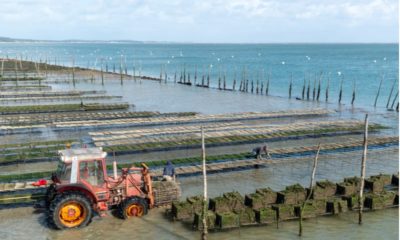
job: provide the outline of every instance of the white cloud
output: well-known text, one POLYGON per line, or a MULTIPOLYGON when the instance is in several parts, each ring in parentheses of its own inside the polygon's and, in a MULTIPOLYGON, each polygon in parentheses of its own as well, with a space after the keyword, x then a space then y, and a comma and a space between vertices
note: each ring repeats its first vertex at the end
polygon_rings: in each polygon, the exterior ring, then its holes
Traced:
MULTIPOLYGON (((311 32, 324 26, 342 28, 354 28, 356 33, 367 29, 372 30, 374 25, 377 31, 387 31, 379 33, 397 40, 398 0, 301 0, 167 0, 89 0, 81 1, 59 0, 2 0, 0 11, 0 35, 6 35, 17 36, 22 34, 27 25, 38 33, 44 35, 44 31, 55 31, 62 32, 60 26, 66 29, 58 38, 79 38, 79 36, 66 37, 62 34, 72 34, 78 28, 86 29, 86 34, 91 36, 102 35, 106 29, 112 28, 117 37, 136 38, 134 34, 129 35, 129 29, 135 29, 135 33, 154 37, 158 36, 156 32, 163 36, 167 34, 176 36, 174 40, 184 40, 196 41, 195 36, 201 33, 204 38, 210 33, 231 36, 237 35, 241 33, 252 34, 263 37, 278 33, 283 29, 294 30, 300 28, 311 32), (193 39, 188 39, 189 34, 193 34, 193 39), (118 31, 124 34, 118 35, 118 31)), ((152 39, 156 40, 169 40, 167 39, 152 39)), ((288 37, 291 33, 285 33, 288 37)), ((293 38, 299 37, 293 34, 293 38)))

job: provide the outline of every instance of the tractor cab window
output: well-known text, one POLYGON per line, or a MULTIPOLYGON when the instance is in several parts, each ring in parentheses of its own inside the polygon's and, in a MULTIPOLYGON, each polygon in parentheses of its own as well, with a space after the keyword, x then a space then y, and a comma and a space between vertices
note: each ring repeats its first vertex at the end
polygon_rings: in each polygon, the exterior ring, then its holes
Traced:
POLYGON ((58 165, 57 174, 58 178, 62 181, 68 181, 70 180, 71 172, 71 164, 67 164, 63 162, 60 161, 58 165))
POLYGON ((97 161, 80 162, 80 179, 85 181, 94 186, 98 186, 103 184, 104 182, 104 176, 103 172, 102 163, 100 160, 95 160, 97 161))

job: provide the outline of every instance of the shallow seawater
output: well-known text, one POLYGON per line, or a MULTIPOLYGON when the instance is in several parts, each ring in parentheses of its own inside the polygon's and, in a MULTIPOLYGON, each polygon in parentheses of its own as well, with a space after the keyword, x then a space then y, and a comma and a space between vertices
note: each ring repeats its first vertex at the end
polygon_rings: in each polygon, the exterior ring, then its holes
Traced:
MULTIPOLYGON (((32 208, 0 209, 0 238, 5 239, 130 239, 200 239, 200 233, 192 230, 186 225, 180 222, 171 222, 165 217, 166 208, 153 209, 144 218, 124 221, 111 215, 104 218, 95 217, 92 223, 87 228, 64 231, 51 230, 47 227, 44 212, 34 212, 32 208)), ((328 216, 305 220, 304 225, 304 236, 300 239, 398 239, 398 208, 364 213, 364 223, 359 227, 356 212, 351 212, 336 216, 328 216)), ((298 161, 272 164, 262 168, 213 174, 208 174, 208 189, 210 197, 219 196, 222 192, 237 191, 243 194, 254 192, 256 188, 268 186, 275 190, 280 190, 289 184, 298 183, 307 186, 309 182, 309 176, 312 166, 312 157, 298 161)), ((279 229, 274 225, 251 227, 245 227, 228 231, 210 233, 209 239, 298 239, 298 221, 293 221, 279 223, 279 229)), ((338 155, 334 158, 328 154, 320 156, 319 164, 317 169, 316 180, 328 179, 339 183, 344 177, 358 175, 360 166, 361 151, 338 155)), ((397 151, 376 152, 370 151, 367 167, 367 175, 377 174, 381 172, 389 173, 396 172, 398 168, 397 151)), ((202 176, 197 176, 179 178, 182 190, 182 199, 188 196, 196 195, 202 192, 202 176)))
POLYGON ((293 79, 293 96, 300 96, 304 81, 310 81, 311 90, 321 77, 321 87, 324 91, 329 79, 330 84, 330 99, 337 102, 340 83, 343 79, 343 101, 350 104, 354 82, 357 90, 356 102, 360 106, 373 106, 374 100, 382 75, 385 75, 381 90, 381 96, 378 101, 378 106, 385 106, 390 89, 398 74, 398 44, 171 44, 149 43, 145 44, 95 43, 0 43, 0 57, 12 57, 32 59, 37 61, 47 59, 52 63, 63 64, 71 67, 73 57, 76 66, 100 69, 103 58, 103 70, 107 66, 109 71, 113 71, 114 65, 117 73, 122 60, 125 64, 129 74, 134 72, 148 76, 159 77, 161 68, 167 73, 169 81, 173 81, 176 72, 178 81, 181 71, 190 74, 192 83, 197 69, 197 81, 201 81, 201 75, 210 75, 212 86, 218 87, 218 78, 226 74, 227 87, 231 87, 236 75, 237 87, 245 69, 247 79, 253 80, 255 85, 258 79, 266 85, 267 78, 270 74, 270 95, 287 97, 289 82, 293 79))
MULTIPOLYGON (((33 213, 31 209, 18 209, 11 211, 7 210, 0 213, 2 217, 7 217, 8 221, 0 223, 0 238, 5 239, 58 239, 62 240, 79 239, 158 239, 162 240, 177 239, 200 239, 200 233, 191 230, 180 222, 171 222, 165 218, 164 209, 157 209, 152 211, 145 218, 125 221, 109 216, 102 219, 95 219, 87 228, 64 231, 48 230, 44 224, 43 214, 33 213)), ((399 215, 397 209, 388 209, 376 212, 369 212, 364 214, 364 221, 362 225, 358 225, 358 215, 352 212, 337 216, 329 216, 305 220, 303 224, 304 233, 302 238, 298 237, 298 221, 281 222, 278 230, 274 224, 254 227, 245 227, 228 231, 220 232, 211 232, 208 239, 313 239, 398 239, 399 234, 398 229, 398 219, 399 215)))
MULTIPOLYGON (((393 135, 398 133, 398 122, 399 116, 396 111, 388 111, 384 108, 380 107, 375 108, 371 107, 361 108, 356 105, 352 107, 349 103, 339 105, 335 102, 300 101, 293 98, 291 99, 281 97, 260 95, 247 93, 224 91, 194 87, 190 87, 183 85, 170 83, 166 84, 162 84, 152 81, 138 81, 126 80, 122 86, 118 80, 110 80, 103 86, 99 80, 93 83, 87 82, 78 82, 75 87, 70 83, 60 83, 52 84, 54 90, 106 90, 108 95, 121 96, 120 102, 128 102, 131 106, 130 111, 158 111, 163 113, 172 112, 197 112, 203 114, 215 114, 239 112, 263 112, 295 110, 306 109, 328 109, 334 112, 328 117, 331 119, 353 119, 364 120, 365 113, 369 113, 369 118, 371 123, 379 123, 391 128, 383 131, 382 134, 388 134, 393 135)), ((0 144, 19 142, 32 141, 75 138, 88 140, 87 136, 89 131, 97 131, 97 129, 76 129, 72 128, 64 131, 54 131, 47 128, 38 133, 34 132, 28 132, 24 134, 5 135, 0 140, 0 144)))
MULTIPOLYGON (((191 111, 207 114, 258 111, 279 111, 322 108, 334 111, 327 119, 354 119, 363 120, 366 112, 370 114, 370 122, 382 124, 389 127, 377 135, 398 135, 399 114, 394 111, 390 112, 385 109, 386 98, 398 64, 397 49, 391 45, 373 46, 367 45, 359 46, 349 52, 352 46, 334 46, 333 52, 338 51, 329 62, 326 46, 318 46, 317 50, 309 46, 297 46, 299 51, 292 52, 284 46, 278 46, 273 52, 272 59, 260 60, 254 59, 247 63, 256 65, 251 69, 262 68, 265 60, 274 71, 274 85, 269 96, 184 86, 177 84, 127 80, 121 85, 119 80, 109 80, 103 87, 99 78, 93 83, 87 82, 78 82, 75 87, 70 83, 51 83, 54 90, 106 90, 107 94, 122 96, 122 101, 135 105, 129 110, 170 112, 191 111), (319 71, 327 65, 332 73, 332 96, 330 102, 302 101, 281 96, 287 96, 288 68, 293 69, 296 83, 293 96, 299 96, 304 71, 319 71), (346 74, 345 83, 346 87, 344 104, 337 105, 338 77, 333 76, 338 70, 346 74), (377 109, 371 106, 379 80, 378 76, 383 71, 387 71, 389 80, 385 82, 377 109), (353 108, 349 103, 350 87, 353 77, 361 78, 364 84, 359 84, 361 97, 357 97, 353 108), (319 61, 312 63, 301 62, 306 54, 319 61), (284 50, 289 57, 282 59, 278 50, 284 50), (372 59, 378 59, 379 67, 373 66, 372 59), (389 58, 387 63, 379 62, 385 57, 389 58), (364 58, 356 55, 360 52, 365 52, 364 58), (284 60, 288 62, 285 67, 280 62, 284 60), (348 61, 355 61, 354 67, 348 61)), ((175 239, 200 239, 200 234, 189 229, 180 222, 171 222, 164 217, 165 209, 153 209, 145 218, 123 221, 112 216, 101 219, 96 219, 86 228, 67 231, 55 231, 47 228, 44 213, 35 213, 31 207, 0 210, 0 238, 5 239, 175 239)), ((243 194, 254 192, 256 188, 269 186, 275 190, 281 190, 286 186, 297 182, 305 186, 309 184, 309 175, 311 171, 312 157, 310 159, 273 164, 263 168, 212 174, 208 175, 209 197, 215 197, 224 192, 236 190, 243 194)), ((356 213, 310 219, 304 222, 304 239, 398 239, 398 208, 366 213, 363 225, 358 226, 356 213)), ((317 180, 327 179, 337 182, 346 177, 359 175, 361 150, 341 155, 321 155, 316 176, 317 180)), ((297 235, 298 225, 296 221, 282 222, 277 230, 275 226, 246 227, 229 231, 211 233, 208 239, 300 239, 297 235)), ((75 138, 87 140, 89 130, 72 129, 58 132, 47 129, 40 133, 21 134, 1 136, 0 144, 19 142, 75 138)), ((399 170, 398 148, 392 147, 386 152, 375 152, 371 149, 367 164, 367 176, 382 172, 392 174, 399 170)), ((192 54, 190 46, 172 46, 164 56, 158 55, 157 67, 152 57, 146 57, 143 63, 148 70, 143 72, 156 76, 160 65, 172 55, 178 56, 181 49, 185 56, 192 54)), ((178 179, 181 183, 183 197, 202 193, 202 176, 193 176, 178 179)), ((329 139, 307 139, 300 141, 286 141, 269 144, 274 148, 279 148, 303 145, 316 145, 319 141, 326 142, 346 140, 346 136, 329 139)), ((64 48, 52 45, 34 46, 1 45, 0 47, 12 49, 11 53, 16 53, 22 46, 33 53, 51 49, 55 53, 64 52, 64 48)), ((260 52, 265 57, 272 46, 254 46, 249 50, 240 46, 235 58, 240 59, 241 54, 245 54, 241 60, 252 58, 249 54, 260 52)), ((214 63, 219 54, 225 60, 231 57, 228 52, 220 53, 220 49, 230 51, 232 46, 210 46, 217 55, 208 52, 203 64, 214 63)), ((51 163, 0 168, 2 174, 9 172, 21 172, 52 167, 51 163)), ((231 152, 242 152, 255 146, 249 144, 240 147, 232 146, 222 147, 208 150, 210 154, 218 154, 218 151, 231 152)), ((184 157, 200 154, 198 149, 175 151, 165 154, 166 158, 184 157)), ((196 64, 196 56, 189 56, 174 63, 178 71, 185 60, 191 61, 190 69, 196 64)), ((147 160, 160 159, 159 152, 132 156, 135 158, 147 160)), ((162 50, 163 46, 146 45, 141 53, 144 57, 150 50, 159 55, 154 49, 162 50)), ((87 57, 91 51, 105 46, 92 46, 82 45, 86 50, 81 53, 87 57)), ((114 54, 116 46, 106 46, 104 54, 114 54)), ((84 66, 88 58, 82 58, 80 65, 84 66)), ((64 47, 70 51, 79 46, 68 46, 64 47)), ((229 60, 231 64, 229 70, 233 70, 234 62, 229 60)), ((200 53, 204 46, 193 52, 200 53)), ((363 139, 361 135, 350 136, 356 137, 363 139)), ((125 156, 124 160, 129 159, 131 156, 125 156)))

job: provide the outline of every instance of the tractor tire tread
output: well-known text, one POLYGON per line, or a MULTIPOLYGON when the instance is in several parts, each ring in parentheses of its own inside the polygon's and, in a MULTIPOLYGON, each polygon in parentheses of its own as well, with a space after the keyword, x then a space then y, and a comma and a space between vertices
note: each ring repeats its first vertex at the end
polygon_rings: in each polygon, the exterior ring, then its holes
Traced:
POLYGON ((118 205, 118 216, 122 219, 128 219, 128 217, 125 210, 127 207, 133 203, 138 203, 142 205, 144 209, 144 211, 143 215, 146 215, 148 212, 148 207, 149 209, 148 203, 146 200, 146 199, 140 197, 134 196, 136 197, 131 197, 126 199, 118 205))
POLYGON ((87 218, 78 226, 74 228, 78 228, 83 227, 89 225, 92 219, 93 214, 92 205, 92 201, 84 194, 80 192, 76 191, 68 191, 60 194, 57 194, 51 202, 48 208, 47 213, 47 221, 50 227, 57 229, 68 229, 68 227, 64 226, 59 220, 57 212, 59 210, 57 210, 60 204, 65 201, 71 199, 77 200, 81 202, 85 205, 86 210, 88 211, 87 216, 87 218))

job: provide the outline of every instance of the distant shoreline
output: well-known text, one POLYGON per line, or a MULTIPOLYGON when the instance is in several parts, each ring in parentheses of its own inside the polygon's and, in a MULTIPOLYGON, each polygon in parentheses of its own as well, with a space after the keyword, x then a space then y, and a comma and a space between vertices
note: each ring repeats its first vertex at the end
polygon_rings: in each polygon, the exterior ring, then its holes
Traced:
POLYGON ((160 41, 149 41, 127 40, 81 40, 77 39, 67 40, 44 40, 26 39, 8 38, 4 37, 0 37, 0 43, 70 43, 83 44, 88 43, 93 44, 173 44, 171 45, 179 44, 183 45, 185 44, 208 45, 315 45, 353 45, 367 45, 371 44, 378 45, 387 45, 400 44, 397 42, 236 42, 238 43, 232 42, 182 42, 160 41))

